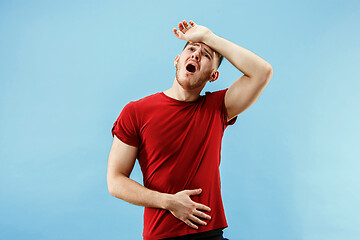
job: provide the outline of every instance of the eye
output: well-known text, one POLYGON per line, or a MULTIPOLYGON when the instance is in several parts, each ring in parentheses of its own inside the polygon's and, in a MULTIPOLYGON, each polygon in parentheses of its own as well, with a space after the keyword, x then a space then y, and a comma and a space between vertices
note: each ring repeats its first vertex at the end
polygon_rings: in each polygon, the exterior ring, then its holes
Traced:
POLYGON ((192 47, 189 48, 190 51, 194 51, 194 48, 192 47))
POLYGON ((211 57, 207 54, 205 54, 205 58, 206 56, 209 60, 210 58, 211 57))

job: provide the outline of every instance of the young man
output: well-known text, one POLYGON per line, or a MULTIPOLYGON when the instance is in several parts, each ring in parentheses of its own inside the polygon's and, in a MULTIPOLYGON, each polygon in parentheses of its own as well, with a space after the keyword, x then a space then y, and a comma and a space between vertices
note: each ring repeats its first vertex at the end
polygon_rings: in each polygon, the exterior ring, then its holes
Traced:
POLYGON ((222 136, 225 128, 235 122, 237 116, 251 106, 258 98, 272 77, 272 66, 255 54, 235 44, 216 35, 207 28, 196 24, 192 21, 182 21, 173 31, 177 38, 188 42, 183 51, 175 60, 176 76, 172 87, 164 92, 157 93, 126 105, 114 125, 112 131, 114 139, 109 157, 107 178, 109 191, 112 195, 133 204, 145 207, 143 239, 223 239, 221 230, 227 227, 221 196, 219 168, 222 136), (219 74, 218 69, 222 56, 244 74, 227 89, 200 96, 202 90, 208 82, 217 81, 219 74), (143 174, 144 187, 129 178, 135 162, 137 157, 143 174))

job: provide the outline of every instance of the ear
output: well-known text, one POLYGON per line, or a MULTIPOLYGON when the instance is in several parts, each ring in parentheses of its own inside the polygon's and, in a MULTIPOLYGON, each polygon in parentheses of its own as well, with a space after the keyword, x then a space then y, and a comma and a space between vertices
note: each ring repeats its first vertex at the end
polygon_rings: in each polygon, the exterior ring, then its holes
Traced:
POLYGON ((210 77, 209 81, 212 82, 216 81, 217 80, 219 76, 219 72, 217 70, 213 72, 210 76, 210 77))
POLYGON ((176 68, 179 58, 180 58, 180 54, 179 56, 178 54, 174 61, 174 65, 176 68))

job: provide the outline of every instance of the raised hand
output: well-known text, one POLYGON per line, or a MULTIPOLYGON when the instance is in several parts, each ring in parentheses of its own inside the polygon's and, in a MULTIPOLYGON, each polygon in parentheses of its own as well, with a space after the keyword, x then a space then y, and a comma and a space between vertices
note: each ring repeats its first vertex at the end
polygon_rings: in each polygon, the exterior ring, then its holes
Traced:
POLYGON ((180 29, 173 28, 173 31, 177 38, 187 41, 192 42, 205 42, 206 39, 212 34, 214 34, 209 29, 203 26, 195 24, 195 22, 191 21, 190 20, 188 24, 186 20, 182 21, 184 22, 179 22, 178 27, 180 29))
POLYGON ((198 230, 198 226, 195 224, 202 225, 207 225, 206 221, 200 220, 203 219, 209 220, 212 218, 200 210, 206 211, 210 211, 210 208, 202 204, 195 202, 191 200, 190 196, 195 195, 199 195, 202 191, 200 188, 195 190, 185 190, 177 193, 173 195, 173 199, 168 209, 174 216, 182 221, 190 227, 198 230))

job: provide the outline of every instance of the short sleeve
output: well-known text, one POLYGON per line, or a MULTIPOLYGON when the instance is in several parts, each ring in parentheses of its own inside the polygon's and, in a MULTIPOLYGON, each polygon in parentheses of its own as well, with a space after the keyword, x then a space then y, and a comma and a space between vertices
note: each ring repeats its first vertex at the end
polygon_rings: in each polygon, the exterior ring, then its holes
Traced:
POLYGON ((213 99, 218 107, 220 111, 221 117, 225 128, 230 125, 232 125, 236 122, 237 118, 237 116, 232 119, 228 122, 227 119, 227 112, 225 104, 225 95, 228 89, 229 88, 222 90, 211 93, 210 93, 213 99))
POLYGON ((222 103, 222 114, 224 118, 224 121, 226 126, 231 125, 232 125, 236 122, 237 118, 237 116, 232 119, 229 121, 227 121, 227 119, 228 117, 226 108, 225 103, 225 95, 228 89, 224 89, 226 90, 223 90, 222 103))
POLYGON ((140 146, 139 145, 138 122, 136 116, 135 111, 134 104, 135 103, 131 102, 124 107, 119 116, 113 125, 111 132, 113 136, 116 135, 116 137, 120 139, 123 142, 129 145, 136 147, 140 146))

